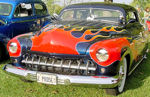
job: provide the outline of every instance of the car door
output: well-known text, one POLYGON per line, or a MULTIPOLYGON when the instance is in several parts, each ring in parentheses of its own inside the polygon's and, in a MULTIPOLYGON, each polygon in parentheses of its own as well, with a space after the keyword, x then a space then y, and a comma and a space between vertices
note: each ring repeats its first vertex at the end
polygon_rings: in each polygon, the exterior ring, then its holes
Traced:
POLYGON ((39 29, 40 28, 46 25, 46 24, 50 23, 50 19, 49 17, 48 19, 49 15, 46 5, 43 3, 34 3, 34 9, 37 23, 36 25, 39 29))
POLYGON ((142 57, 143 53, 146 43, 146 38, 144 38, 144 29, 142 25, 140 23, 138 18, 138 14, 136 12, 132 11, 133 12, 128 12, 127 17, 127 23, 128 21, 127 25, 127 29, 131 34, 133 40, 132 43, 134 46, 134 50, 135 48, 134 53, 135 51, 134 55, 136 59, 135 61, 137 61, 141 58, 139 57, 142 57))
POLYGON ((21 4, 17 4, 19 5, 17 6, 13 15, 12 21, 10 22, 12 22, 11 27, 13 31, 13 37, 20 34, 26 33, 31 31, 30 26, 31 28, 34 23, 35 23, 35 19, 37 18, 34 17, 33 10, 33 4, 31 3, 19 3, 21 4))

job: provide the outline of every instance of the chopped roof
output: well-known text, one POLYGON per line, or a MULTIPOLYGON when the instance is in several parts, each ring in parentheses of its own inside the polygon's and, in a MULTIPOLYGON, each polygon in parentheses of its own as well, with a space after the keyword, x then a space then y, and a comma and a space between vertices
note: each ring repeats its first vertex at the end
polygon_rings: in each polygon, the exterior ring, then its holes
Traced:
POLYGON ((70 5, 70 6, 79 5, 88 5, 93 6, 91 5, 98 6, 106 6, 104 5, 111 6, 116 6, 122 8, 126 11, 133 10, 137 10, 135 8, 129 5, 117 3, 112 3, 98 2, 89 2, 85 3, 79 3, 70 5))

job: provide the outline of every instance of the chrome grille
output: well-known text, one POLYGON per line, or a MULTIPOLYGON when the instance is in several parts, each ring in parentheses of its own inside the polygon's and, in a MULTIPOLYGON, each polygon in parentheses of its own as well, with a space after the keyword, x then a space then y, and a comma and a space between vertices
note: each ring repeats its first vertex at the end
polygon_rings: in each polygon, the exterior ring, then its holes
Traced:
POLYGON ((54 73, 64 73, 65 71, 65 74, 74 74, 87 75, 92 73, 93 74, 94 74, 96 69, 96 65, 90 60, 84 59, 69 59, 57 58, 53 58, 44 56, 32 55, 24 55, 22 61, 20 62, 24 63, 27 69, 29 68, 33 68, 32 69, 40 71, 43 70, 47 72, 48 71, 54 73))

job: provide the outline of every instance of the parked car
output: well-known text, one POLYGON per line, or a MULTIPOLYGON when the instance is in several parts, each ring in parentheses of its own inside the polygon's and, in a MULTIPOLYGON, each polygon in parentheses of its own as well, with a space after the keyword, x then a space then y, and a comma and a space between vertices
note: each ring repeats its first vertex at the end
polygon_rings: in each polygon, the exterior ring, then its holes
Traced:
POLYGON ((106 93, 115 95, 122 92, 124 88, 126 80, 126 76, 130 75, 133 71, 145 57, 144 57, 148 48, 147 47, 147 36, 142 25, 140 24, 137 12, 134 8, 128 5, 120 4, 90 3, 83 3, 70 5, 64 8, 61 12, 56 21, 44 27, 39 31, 35 33, 25 34, 16 37, 9 41, 7 47, 13 63, 5 65, 4 70, 7 72, 14 74, 19 75, 29 80, 36 81, 40 83, 51 84, 55 85, 60 84, 85 84, 98 85, 102 88, 106 88, 106 93))
POLYGON ((149 19, 148 18, 147 23, 148 31, 150 31, 150 16, 149 19))
POLYGON ((41 27, 44 26, 50 22, 50 19, 48 19, 49 15, 45 4, 40 0, 1 0, 0 3, 0 50, 0 58, 7 53, 6 47, 8 40, 20 34, 21 34, 37 30, 41 27))

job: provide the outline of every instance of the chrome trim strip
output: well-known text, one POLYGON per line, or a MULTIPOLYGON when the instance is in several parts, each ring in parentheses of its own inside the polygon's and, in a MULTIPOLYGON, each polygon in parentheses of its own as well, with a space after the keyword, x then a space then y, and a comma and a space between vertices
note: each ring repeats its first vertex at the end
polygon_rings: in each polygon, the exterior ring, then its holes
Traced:
POLYGON ((146 55, 143 56, 143 57, 135 66, 128 74, 129 77, 132 73, 138 66, 146 57, 146 55))

